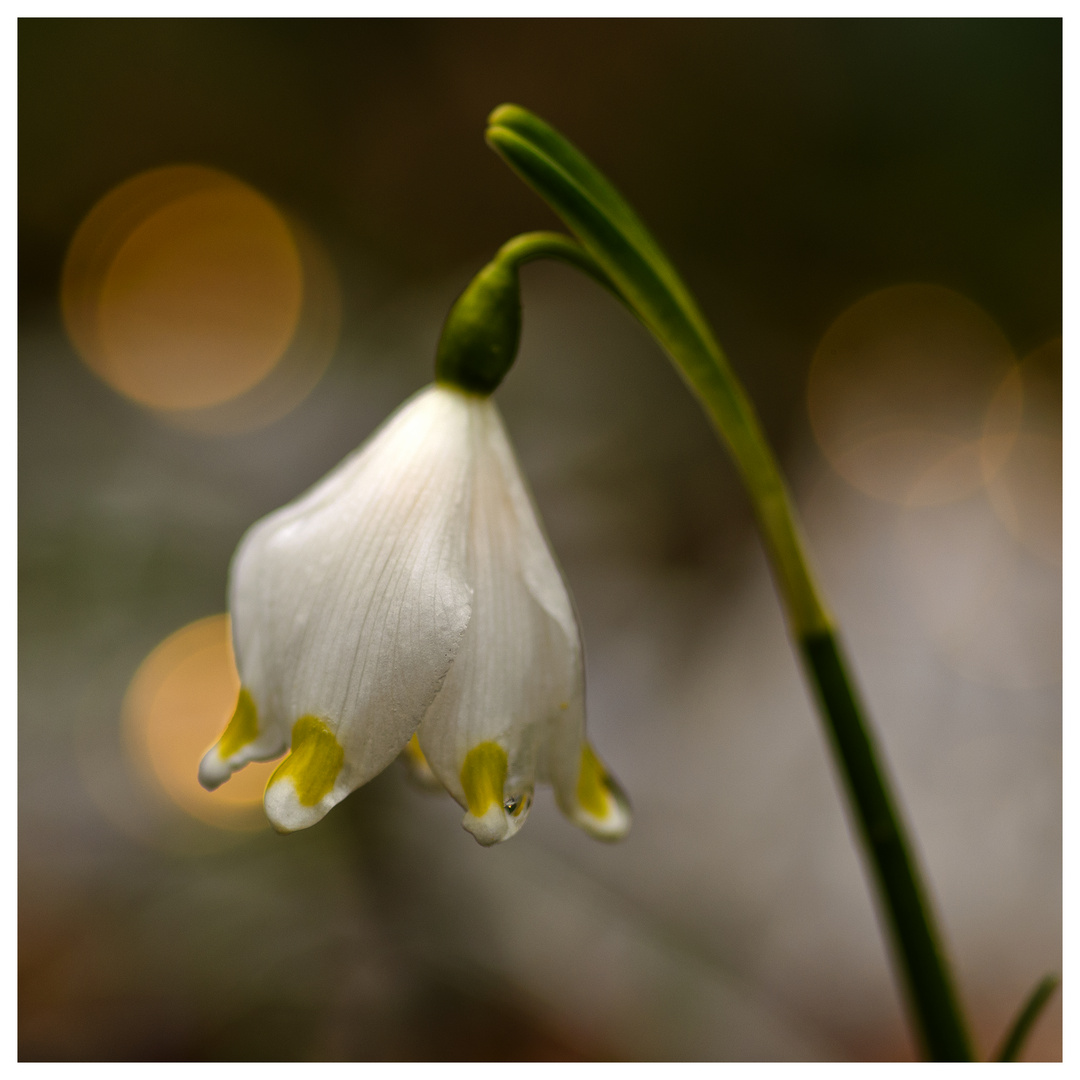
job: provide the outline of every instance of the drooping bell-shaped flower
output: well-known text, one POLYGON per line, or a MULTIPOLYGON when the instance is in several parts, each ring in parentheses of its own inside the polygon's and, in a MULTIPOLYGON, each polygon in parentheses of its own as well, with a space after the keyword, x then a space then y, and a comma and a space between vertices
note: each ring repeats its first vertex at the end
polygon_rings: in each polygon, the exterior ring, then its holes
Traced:
POLYGON ((213 789, 249 761, 268 760, 290 751, 268 782, 264 803, 269 819, 280 832, 306 828, 404 752, 407 759, 426 767, 465 809, 463 824, 482 845, 513 836, 526 818, 536 782, 551 783, 559 806, 570 819, 600 839, 619 839, 630 825, 628 803, 585 739, 584 680, 580 635, 569 594, 547 543, 497 410, 485 391, 444 362, 441 380, 404 404, 366 443, 299 499, 253 525, 240 544, 231 569, 230 598, 235 654, 242 687, 234 717, 200 764, 200 782, 213 789))

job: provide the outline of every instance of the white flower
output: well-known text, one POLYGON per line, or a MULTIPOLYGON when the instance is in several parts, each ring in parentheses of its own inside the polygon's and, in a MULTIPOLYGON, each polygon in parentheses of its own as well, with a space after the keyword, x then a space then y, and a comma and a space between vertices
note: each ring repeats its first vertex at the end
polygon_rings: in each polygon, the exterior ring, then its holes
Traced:
POLYGON ((249 761, 269 760, 292 748, 267 785, 265 807, 271 823, 282 832, 307 827, 402 753, 426 765, 465 810, 463 825, 485 846, 513 836, 526 818, 536 781, 550 782, 562 812, 592 834, 609 840, 624 836, 630 821, 626 800, 585 740, 583 658, 573 606, 542 531, 495 405, 488 398, 436 383, 409 400, 359 449, 298 500, 255 524, 241 542, 231 569, 230 599, 236 660, 243 687, 233 720, 200 764, 200 781, 212 789, 249 761))

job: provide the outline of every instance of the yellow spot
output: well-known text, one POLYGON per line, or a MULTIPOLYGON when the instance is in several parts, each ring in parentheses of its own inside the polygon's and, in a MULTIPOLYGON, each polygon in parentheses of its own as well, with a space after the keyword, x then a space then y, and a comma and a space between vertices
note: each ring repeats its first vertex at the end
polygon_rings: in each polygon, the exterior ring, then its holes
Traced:
POLYGON ((504 788, 508 767, 508 759, 506 751, 496 743, 489 741, 478 744, 468 753, 461 771, 461 780, 469 812, 476 817, 482 817, 493 802, 502 805, 504 788))
POLYGON ((228 758, 256 739, 258 732, 257 709, 249 691, 242 687, 239 692, 238 700, 233 714, 225 731, 219 740, 218 751, 221 758, 228 758))
POLYGON ((401 753, 400 757, 406 767, 410 779, 419 786, 430 791, 444 791, 443 786, 435 774, 425 756, 419 742, 418 737, 414 734, 401 753))
POLYGON ((430 767, 420 746, 417 735, 414 733, 405 748, 403 754, 412 764, 418 768, 430 771, 430 767))
POLYGON ((285 778, 291 779, 301 806, 314 806, 331 791, 344 762, 344 751, 329 727, 315 716, 307 715, 297 720, 293 727, 291 752, 271 775, 268 787, 285 778))
POLYGON ((587 743, 582 745, 581 762, 576 792, 579 805, 593 817, 601 819, 607 817, 609 810, 609 797, 610 781, 603 766, 587 743))
POLYGON ((559 706, 560 710, 567 710, 569 706, 569 702, 562 702, 559 706))

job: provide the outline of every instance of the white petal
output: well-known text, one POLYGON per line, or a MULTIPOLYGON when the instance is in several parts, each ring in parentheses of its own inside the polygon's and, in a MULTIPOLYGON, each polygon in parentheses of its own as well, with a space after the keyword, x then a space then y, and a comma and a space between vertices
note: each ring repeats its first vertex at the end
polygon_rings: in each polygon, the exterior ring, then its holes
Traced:
POLYGON ((493 423, 489 429, 488 450, 498 463, 520 531, 518 545, 521 574, 533 598, 561 628, 572 651, 574 668, 571 690, 550 715, 539 749, 537 777, 552 783, 560 809, 573 822, 598 839, 617 840, 625 836, 631 824, 631 808, 625 793, 585 740, 585 694, 583 660, 579 627, 571 598, 543 530, 530 493, 498 415, 493 406, 493 423))
POLYGON ((576 788, 584 734, 584 691, 580 637, 570 598, 543 533, 495 406, 489 401, 476 402, 475 477, 469 535, 469 579, 473 586, 473 616, 458 656, 443 687, 425 717, 417 736, 432 770, 467 811, 463 824, 485 845, 513 836, 523 823, 536 779, 551 779, 570 792, 576 788), (501 768, 506 770, 501 792, 497 792, 501 768))
MULTIPOLYGON (((241 680, 257 705, 260 742, 282 747, 293 734, 293 752, 270 781, 266 797, 267 812, 275 826, 285 831, 311 825, 346 795, 386 767, 406 745, 445 678, 469 623, 471 590, 467 580, 466 547, 472 476, 471 399, 453 390, 432 386, 409 401, 361 448, 297 501, 257 523, 246 535, 234 559, 230 587, 236 657, 241 680), (308 736, 299 753, 296 736, 308 736)), ((243 763, 242 755, 228 761, 229 768, 243 763)))

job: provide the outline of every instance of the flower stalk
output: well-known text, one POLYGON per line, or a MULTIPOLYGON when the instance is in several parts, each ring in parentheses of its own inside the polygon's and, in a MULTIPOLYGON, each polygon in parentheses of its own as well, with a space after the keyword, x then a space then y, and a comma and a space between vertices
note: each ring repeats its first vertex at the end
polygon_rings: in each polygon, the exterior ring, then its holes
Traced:
POLYGON ((596 280, 622 299, 617 288, 582 247, 564 235, 552 232, 533 232, 515 237, 502 246, 491 261, 477 274, 452 306, 443 328, 436 354, 436 380, 476 394, 491 395, 515 360, 520 339, 521 309, 518 269, 526 263, 541 258, 554 258, 575 266, 596 280))
POLYGON ((733 457, 752 504, 795 643, 806 669, 849 800, 849 807, 873 875, 912 1017, 925 1055, 934 1060, 972 1060, 971 1044, 921 876, 872 732, 857 695, 836 631, 811 571, 794 507, 779 467, 750 402, 690 292, 639 218, 605 177, 555 130, 520 106, 503 105, 489 116, 487 142, 556 211, 580 243, 579 254, 545 234, 529 234, 506 244, 499 255, 514 263, 514 253, 556 256, 577 265, 612 290, 658 340, 702 404, 733 457), (528 238, 548 236, 545 243, 528 238))

